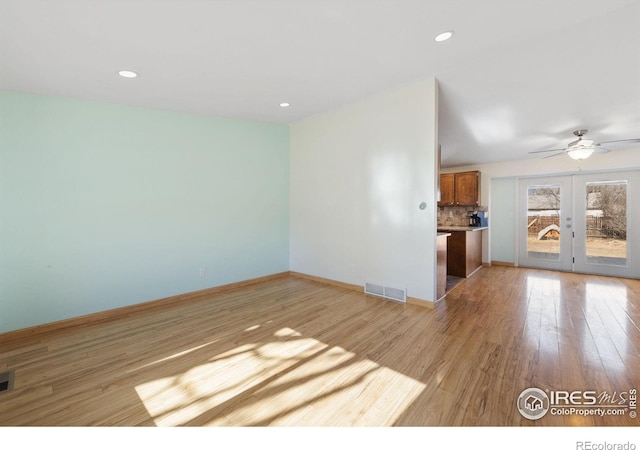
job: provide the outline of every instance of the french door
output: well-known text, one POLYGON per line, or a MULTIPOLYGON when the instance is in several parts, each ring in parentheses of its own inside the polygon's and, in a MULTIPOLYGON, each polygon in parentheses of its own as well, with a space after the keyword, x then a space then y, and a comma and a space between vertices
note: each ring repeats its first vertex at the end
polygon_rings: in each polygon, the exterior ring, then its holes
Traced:
POLYGON ((527 179, 520 179, 520 201, 521 209, 519 229, 519 265, 540 268, 567 271, 571 271, 573 263, 572 244, 573 235, 572 190, 572 181, 570 176, 527 179))
POLYGON ((574 270, 578 272, 627 277, 640 277, 640 252, 640 212, 638 207, 640 196, 640 171, 579 175, 574 176, 574 186, 577 194, 574 199, 574 207, 576 212, 574 249, 575 259, 574 270))
POLYGON ((627 277, 640 278, 640 208, 636 199, 640 198, 640 171, 629 171, 554 177, 520 179, 519 196, 520 211, 518 224, 519 228, 518 265, 557 270, 627 277))

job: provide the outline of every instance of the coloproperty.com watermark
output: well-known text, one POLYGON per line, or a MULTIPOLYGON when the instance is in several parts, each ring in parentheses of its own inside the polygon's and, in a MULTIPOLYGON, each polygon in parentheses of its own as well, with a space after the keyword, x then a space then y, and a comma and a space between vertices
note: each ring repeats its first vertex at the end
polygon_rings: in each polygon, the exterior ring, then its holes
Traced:
MULTIPOLYGON (((548 414, 559 416, 579 415, 584 416, 627 416, 632 419, 637 419, 637 390, 633 388, 626 391, 612 391, 578 390, 574 391, 556 390, 542 390, 538 388, 527 388, 518 396, 517 407, 522 416, 531 420, 537 420, 548 414)), ((618 450, 614 447, 608 448, 592 447, 594 448, 581 447, 581 450, 618 450)))

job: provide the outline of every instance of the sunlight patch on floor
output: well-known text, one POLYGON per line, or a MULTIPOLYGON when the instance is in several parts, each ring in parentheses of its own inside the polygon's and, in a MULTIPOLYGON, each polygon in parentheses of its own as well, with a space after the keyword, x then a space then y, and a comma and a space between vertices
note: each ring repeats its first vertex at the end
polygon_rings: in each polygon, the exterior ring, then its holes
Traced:
POLYGON ((331 347, 313 338, 306 338, 294 330, 284 327, 274 333, 272 341, 241 345, 211 357, 207 362, 194 367, 181 374, 158 379, 138 385, 136 391, 157 426, 202 425, 227 426, 305 425, 312 426, 317 423, 344 426, 391 425, 424 389, 425 385, 402 374, 337 346, 331 347))

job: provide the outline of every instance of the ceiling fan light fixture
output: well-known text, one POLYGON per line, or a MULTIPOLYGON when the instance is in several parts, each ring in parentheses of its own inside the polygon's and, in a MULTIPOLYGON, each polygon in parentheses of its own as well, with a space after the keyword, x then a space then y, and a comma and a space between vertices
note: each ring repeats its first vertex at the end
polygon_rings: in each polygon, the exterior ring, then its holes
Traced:
POLYGON ((588 158, 594 152, 594 148, 590 146, 591 147, 582 147, 574 149, 568 151, 568 154, 572 159, 577 160, 582 160, 588 158))

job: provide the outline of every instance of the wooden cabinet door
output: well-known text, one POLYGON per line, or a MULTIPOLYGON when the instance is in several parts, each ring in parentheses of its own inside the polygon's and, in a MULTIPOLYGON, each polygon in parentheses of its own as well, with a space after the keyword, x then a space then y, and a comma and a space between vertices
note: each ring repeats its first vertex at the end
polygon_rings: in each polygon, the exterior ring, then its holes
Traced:
POLYGON ((461 206, 478 206, 479 202, 479 171, 472 171, 470 172, 460 172, 455 174, 455 204, 461 206))
POLYGON ((448 174, 442 174, 440 177, 440 200, 438 203, 439 206, 451 206, 455 205, 455 176, 452 172, 448 174))

